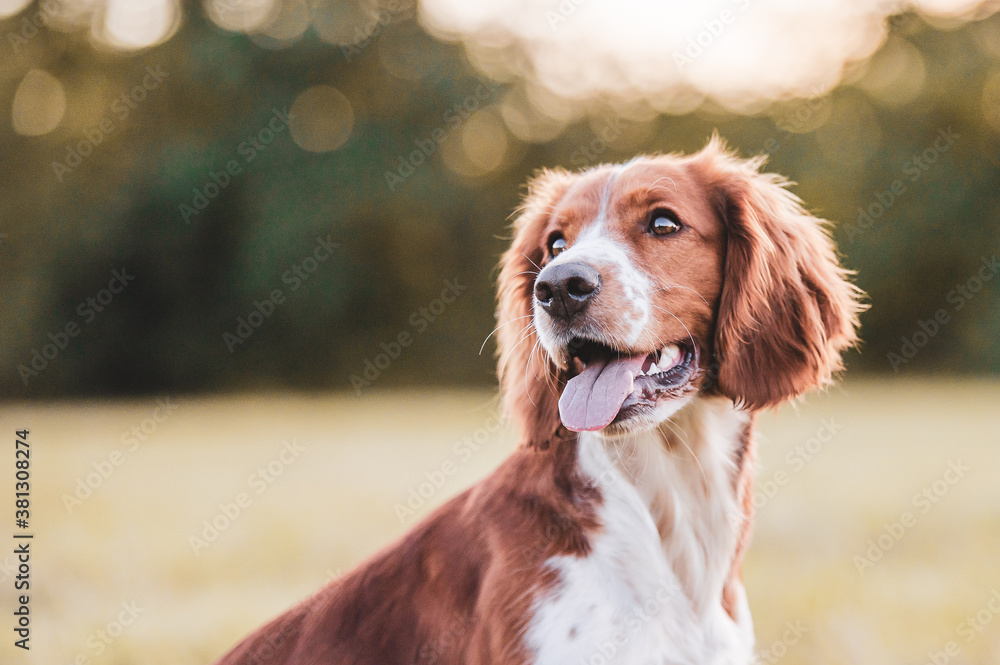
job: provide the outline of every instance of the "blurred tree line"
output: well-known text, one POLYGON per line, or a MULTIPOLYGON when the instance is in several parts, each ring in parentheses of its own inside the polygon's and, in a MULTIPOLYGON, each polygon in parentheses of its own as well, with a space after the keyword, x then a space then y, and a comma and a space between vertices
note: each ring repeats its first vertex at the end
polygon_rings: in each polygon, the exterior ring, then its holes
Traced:
MULTIPOLYGON (((770 153, 769 168, 789 176, 812 211, 837 222, 833 235, 873 306, 863 317, 863 348, 849 357, 850 368, 886 374, 984 373, 1000 371, 1000 292, 995 257, 1000 248, 1000 110, 993 107, 1000 74, 1000 16, 950 29, 932 27, 917 15, 898 16, 883 50, 824 99, 778 102, 756 116, 735 116, 707 103, 691 115, 625 119, 594 101, 592 115, 543 141, 527 142, 507 134, 503 163, 483 174, 450 169, 438 138, 479 109, 497 105, 513 84, 484 80, 456 45, 436 41, 423 31, 411 12, 396 15, 363 41, 344 49, 308 34, 290 49, 270 50, 210 22, 198 3, 187 3, 180 30, 162 45, 130 55, 93 47, 84 34, 42 30, 15 52, 5 38, 0 69, 0 106, 10 109, 16 87, 29 69, 45 69, 64 84, 68 101, 67 121, 46 136, 28 137, 0 127, 3 175, 0 180, 1 390, 8 398, 274 388, 371 390, 400 385, 487 384, 493 381, 492 340, 479 352, 492 327, 494 265, 507 243, 507 223, 527 177, 542 165, 575 167, 628 158, 639 152, 698 150, 715 128, 742 154, 770 153), (333 86, 350 102, 353 121, 348 139, 335 151, 309 152, 297 145, 279 119, 302 90, 315 85, 333 86), (160 79, 139 104, 121 97, 155 71, 160 79), (72 153, 89 134, 96 143, 87 155, 72 153), (390 69, 382 50, 390 50, 401 66, 390 69), (112 130, 103 131, 93 118, 109 120, 112 130)), ((18 29, 20 14, 0 23, 0 36, 18 29)))

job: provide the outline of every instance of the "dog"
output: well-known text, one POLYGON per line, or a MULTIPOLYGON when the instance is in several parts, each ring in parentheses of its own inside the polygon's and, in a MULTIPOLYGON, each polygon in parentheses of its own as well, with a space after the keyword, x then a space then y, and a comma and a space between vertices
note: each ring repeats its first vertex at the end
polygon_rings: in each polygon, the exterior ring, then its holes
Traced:
POLYGON ((492 475, 443 505, 398 542, 249 636, 218 662, 222 665, 423 665, 746 664, 753 661, 753 628, 740 571, 753 524, 754 414, 829 384, 842 367, 841 352, 855 344, 862 296, 839 261, 823 221, 807 213, 781 176, 761 172, 763 159, 739 159, 715 136, 696 154, 644 156, 619 165, 600 165, 576 173, 547 169, 534 178, 513 225, 513 242, 499 263, 497 329, 501 400, 520 433, 520 446, 492 475))

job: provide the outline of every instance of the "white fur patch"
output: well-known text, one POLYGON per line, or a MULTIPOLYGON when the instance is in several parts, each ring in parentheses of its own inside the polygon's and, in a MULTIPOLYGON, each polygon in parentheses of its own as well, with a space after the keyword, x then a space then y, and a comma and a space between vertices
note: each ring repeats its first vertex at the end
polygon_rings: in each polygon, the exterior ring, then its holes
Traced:
POLYGON ((741 525, 740 509, 735 493, 735 456, 747 418, 726 400, 697 398, 679 412, 673 422, 643 433, 610 440, 594 433, 580 434, 579 463, 582 472, 595 480, 604 498, 600 513, 603 531, 592 539, 593 550, 587 557, 555 556, 546 563, 559 573, 559 582, 551 592, 537 600, 525 639, 537 665, 593 665, 616 663, 632 665, 745 665, 752 661, 753 634, 749 611, 740 587, 736 622, 722 609, 722 591, 733 558, 741 525))
MULTIPOLYGON (((652 307, 650 296, 653 287, 650 278, 633 264, 624 245, 606 234, 602 224, 595 222, 582 233, 575 243, 553 260, 551 265, 577 261, 587 263, 599 269, 605 281, 613 281, 621 286, 623 292, 621 321, 625 326, 624 331, 613 331, 620 335, 622 344, 633 345, 637 343, 650 319, 652 307)), ((535 326, 542 329, 538 321, 535 326)))
MULTIPOLYGON (((620 344, 631 346, 638 342, 650 319, 652 306, 650 296, 653 286, 649 277, 635 266, 630 259, 627 246, 607 232, 607 217, 612 187, 621 174, 641 158, 636 158, 614 168, 603 188, 597 216, 583 231, 573 244, 553 260, 552 264, 580 261, 587 263, 600 270, 603 279, 619 284, 623 291, 622 314, 621 323, 625 329, 612 331, 620 344)), ((559 350, 552 348, 551 335, 546 334, 546 317, 539 317, 536 308, 534 324, 540 335, 543 347, 554 357, 559 357, 559 350)))

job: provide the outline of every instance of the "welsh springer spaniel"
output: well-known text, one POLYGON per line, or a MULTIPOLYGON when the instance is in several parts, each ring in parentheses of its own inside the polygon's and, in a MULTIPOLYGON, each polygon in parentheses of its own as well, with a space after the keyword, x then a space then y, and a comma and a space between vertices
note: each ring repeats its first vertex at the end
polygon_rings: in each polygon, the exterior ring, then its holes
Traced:
POLYGON ((522 444, 491 476, 448 502, 398 542, 243 640, 220 664, 375 665, 452 665, 745 664, 753 661, 753 628, 741 579, 741 565, 751 532, 755 413, 825 384, 841 367, 840 352, 855 343, 861 294, 848 280, 820 220, 808 214, 780 176, 758 173, 763 159, 739 160, 716 137, 697 155, 639 157, 621 165, 602 165, 579 172, 544 171, 534 180, 515 224, 513 245, 502 257, 497 310, 501 388, 505 406, 521 430, 522 444))

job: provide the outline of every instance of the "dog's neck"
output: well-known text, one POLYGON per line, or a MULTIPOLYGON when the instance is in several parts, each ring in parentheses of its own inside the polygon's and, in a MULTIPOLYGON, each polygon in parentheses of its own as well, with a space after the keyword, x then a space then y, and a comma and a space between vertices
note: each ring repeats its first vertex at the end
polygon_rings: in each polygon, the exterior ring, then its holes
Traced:
MULTIPOLYGON (((745 494, 751 490, 747 482, 752 469, 744 468, 752 464, 752 417, 745 412, 735 409, 731 401, 723 398, 696 397, 656 429, 615 439, 606 439, 593 434, 584 434, 579 438, 581 459, 612 467, 636 492, 656 527, 667 562, 674 571, 695 612, 701 615, 717 607, 731 578, 738 573, 748 531, 745 494)), ((732 616, 736 608, 726 607, 732 616)))

